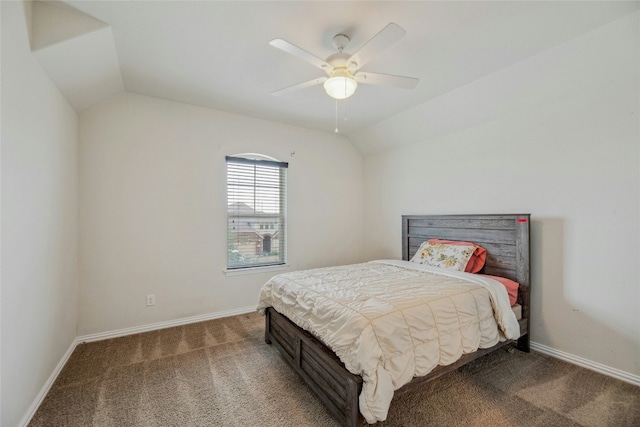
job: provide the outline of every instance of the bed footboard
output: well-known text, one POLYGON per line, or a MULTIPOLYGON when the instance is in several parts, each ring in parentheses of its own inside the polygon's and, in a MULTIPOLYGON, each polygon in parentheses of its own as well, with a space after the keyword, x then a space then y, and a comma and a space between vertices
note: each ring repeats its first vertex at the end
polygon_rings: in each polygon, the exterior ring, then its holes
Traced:
POLYGON ((333 352, 329 351, 325 346, 309 333, 300 329, 288 319, 270 307, 266 309, 265 340, 268 344, 272 344, 279 350, 283 357, 343 426, 353 427, 366 425, 359 411, 358 401, 362 386, 362 378, 349 372, 333 352))

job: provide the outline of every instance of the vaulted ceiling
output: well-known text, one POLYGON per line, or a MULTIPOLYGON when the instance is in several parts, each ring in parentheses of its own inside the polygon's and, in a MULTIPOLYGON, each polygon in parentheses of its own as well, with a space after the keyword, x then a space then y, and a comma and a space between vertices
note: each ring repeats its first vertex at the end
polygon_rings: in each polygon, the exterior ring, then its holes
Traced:
POLYGON ((341 134, 349 136, 384 119, 406 111, 637 10, 639 2, 536 2, 480 1, 458 2, 419 1, 355 2, 329 1, 75 1, 53 2, 33 2, 32 23, 32 50, 76 109, 81 110, 114 94, 125 91, 328 132, 334 132, 336 120, 336 101, 327 96, 321 84, 278 96, 270 95, 273 91, 321 76, 323 71, 268 44, 271 39, 282 38, 323 59, 336 52, 331 39, 338 33, 346 34, 352 40, 345 50, 352 53, 392 21, 406 30, 406 35, 365 65, 362 70, 420 78, 414 90, 361 84, 350 99, 338 102, 338 125, 341 134))

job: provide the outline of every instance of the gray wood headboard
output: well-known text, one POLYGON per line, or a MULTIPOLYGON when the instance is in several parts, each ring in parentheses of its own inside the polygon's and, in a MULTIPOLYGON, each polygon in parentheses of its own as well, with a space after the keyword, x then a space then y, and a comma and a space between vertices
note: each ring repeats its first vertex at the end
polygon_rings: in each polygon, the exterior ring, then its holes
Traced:
POLYGON ((523 316, 529 318, 530 277, 529 232, 530 214, 507 214, 487 215, 402 215, 402 256, 404 260, 410 260, 417 250, 422 242, 431 238, 466 241, 474 243, 486 249, 487 255, 485 266, 481 273, 505 277, 514 280, 520 284, 518 302, 523 306, 523 316))

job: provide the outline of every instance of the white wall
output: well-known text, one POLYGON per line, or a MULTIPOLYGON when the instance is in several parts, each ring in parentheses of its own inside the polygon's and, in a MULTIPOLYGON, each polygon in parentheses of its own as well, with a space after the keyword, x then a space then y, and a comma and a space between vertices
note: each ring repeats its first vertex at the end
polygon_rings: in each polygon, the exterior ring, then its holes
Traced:
POLYGON ((288 254, 290 270, 362 261, 362 210, 363 182, 362 157, 344 137, 277 124, 212 110, 126 93, 86 110, 80 116, 80 245, 79 335, 98 333, 194 316, 252 307, 257 303, 259 289, 274 272, 228 277, 223 274, 226 263, 226 172, 225 155, 256 152, 289 162, 288 181, 288 254), (146 308, 146 294, 156 294, 156 306, 146 308))
POLYGON ((1 162, 2 203, 1 212, 1 278, 2 282, 1 325, 2 348, 1 353, 1 426, 20 426, 34 401, 76 338, 77 299, 77 116, 30 53, 27 25, 28 13, 23 2, 3 2, 1 6, 2 21, 1 120, 2 157, 1 162))
MULTIPOLYGON (((532 213, 532 341, 636 376, 640 375, 640 210, 639 59, 638 12, 478 81, 432 102, 448 105, 453 115, 458 109, 469 118, 468 100, 477 112, 476 119, 486 117, 473 127, 434 137, 406 147, 365 157, 365 191, 364 206, 365 216, 365 230, 378 230, 364 234, 368 258, 400 257, 401 214, 454 213, 532 213)), ((419 120, 414 122, 415 134, 425 133, 419 120)), ((402 115, 388 120, 388 127, 404 119, 402 115)), ((427 112, 431 107, 424 105, 417 108, 427 112)))

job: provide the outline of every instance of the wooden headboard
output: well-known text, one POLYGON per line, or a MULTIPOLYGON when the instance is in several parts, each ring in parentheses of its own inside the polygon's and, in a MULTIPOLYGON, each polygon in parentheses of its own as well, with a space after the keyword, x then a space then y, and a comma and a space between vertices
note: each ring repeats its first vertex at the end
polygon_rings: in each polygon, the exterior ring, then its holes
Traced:
POLYGON ((423 241, 432 238, 473 242, 487 250, 487 258, 482 273, 505 277, 514 280, 520 284, 518 301, 523 307, 523 317, 529 318, 530 274, 529 234, 530 214, 509 214, 487 215, 402 215, 402 254, 403 260, 410 260, 423 241))

